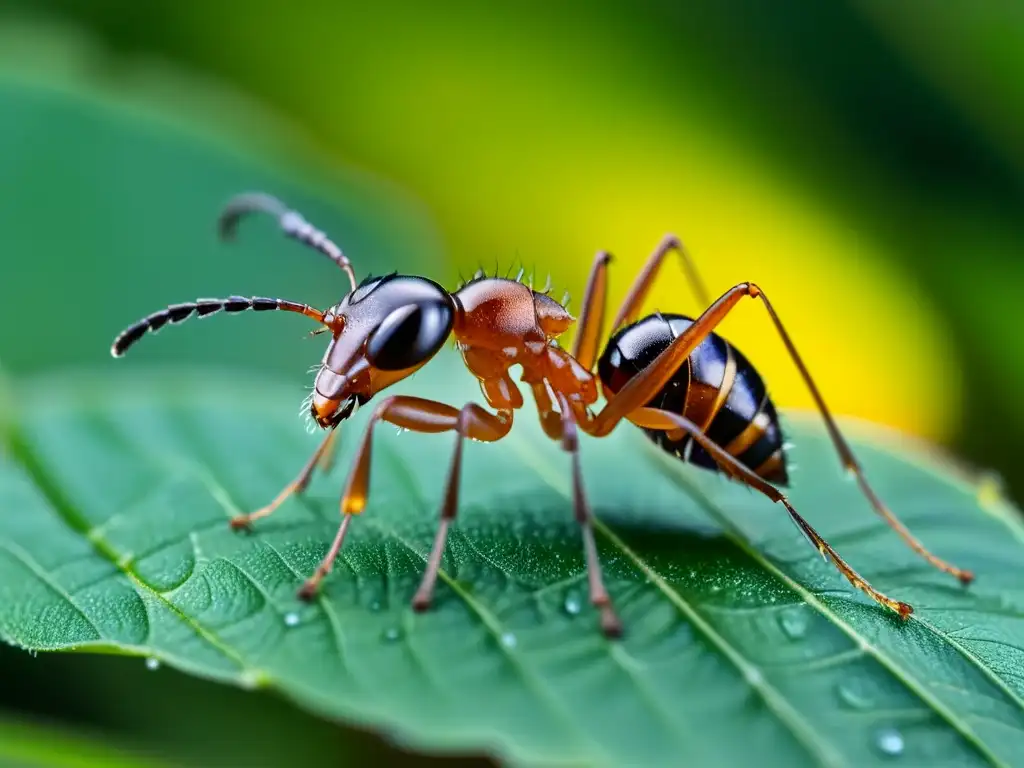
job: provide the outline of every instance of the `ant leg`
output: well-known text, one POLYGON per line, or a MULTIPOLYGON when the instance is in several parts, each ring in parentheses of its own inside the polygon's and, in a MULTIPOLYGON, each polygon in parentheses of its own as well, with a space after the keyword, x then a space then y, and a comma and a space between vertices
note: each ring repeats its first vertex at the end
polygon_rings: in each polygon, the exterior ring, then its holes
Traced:
POLYGON ((339 431, 333 427, 295 479, 284 488, 269 504, 254 512, 235 516, 230 521, 231 528, 235 530, 245 529, 250 531, 252 522, 270 515, 291 495, 303 493, 306 488, 317 465, 329 451, 339 431))
POLYGON ((580 314, 571 354, 586 370, 591 370, 597 357, 607 301, 607 267, 612 258, 610 254, 601 250, 595 257, 587 282, 582 302, 580 314))
POLYGON ((874 588, 848 564, 840 556, 803 517, 799 515, 786 496, 761 478, 713 441, 695 424, 682 416, 666 411, 644 407, 631 414, 631 420, 642 428, 663 430, 682 430, 703 448, 719 465, 726 474, 758 491, 776 503, 781 503, 786 509, 794 523, 823 556, 828 558, 853 586, 861 590, 878 603, 894 611, 903 619, 907 619, 913 612, 913 608, 908 604, 888 597, 874 588))
POLYGON ((611 599, 603 582, 601 567, 593 532, 592 514, 585 494, 580 463, 578 433, 574 415, 566 397, 560 393, 558 397, 561 411, 562 425, 562 447, 571 454, 573 478, 573 500, 575 517, 581 529, 584 545, 591 602, 600 612, 600 624, 605 637, 616 638, 622 636, 623 626, 613 607, 611 599))
POLYGON ((616 393, 608 398, 608 402, 596 416, 587 416, 579 422, 581 429, 589 434, 600 437, 607 435, 624 418, 643 406, 658 393, 686 361, 690 355, 744 297, 754 297, 760 294, 760 289, 752 283, 741 283, 730 289, 711 305, 682 333, 673 340, 648 366, 633 377, 616 393))
POLYGON ((936 568, 952 575, 965 585, 970 584, 975 577, 971 571, 961 569, 932 554, 907 528, 883 502, 868 482, 863 469, 845 439, 789 335, 768 298, 762 291, 757 293, 764 305, 793 362, 812 396, 823 419, 835 448, 845 469, 854 474, 860 489, 874 509, 911 549, 936 568))
POLYGON ((701 306, 707 307, 710 303, 710 297, 696 269, 693 259, 680 239, 674 235, 666 235, 652 253, 641 272, 636 278, 615 316, 612 327, 613 331, 635 320, 638 313, 656 277, 664 258, 673 250, 680 254, 688 281, 701 306))
MULTIPOLYGON (((439 433, 447 431, 458 431, 460 438, 469 437, 476 440, 492 442, 505 436, 512 427, 511 412, 500 411, 496 416, 473 404, 468 405, 460 411, 444 403, 411 396, 392 396, 382 401, 374 411, 367 426, 344 490, 340 504, 342 520, 331 547, 311 578, 306 581, 299 592, 299 597, 309 600, 315 595, 323 579, 329 574, 340 551, 353 515, 361 513, 366 505, 369 487, 373 432, 378 423, 384 421, 408 430, 423 433, 439 433), (468 411, 470 415, 466 418, 462 414, 468 411)), ((442 513, 442 521, 434 548, 436 555, 432 552, 424 576, 424 582, 436 579, 448 523, 453 515, 446 519, 445 512, 450 497, 454 496, 453 509, 457 502, 457 483, 451 482, 451 476, 442 513)), ((461 449, 457 448, 456 458, 453 462, 453 476, 457 479, 457 471, 461 462, 461 449)))
POLYGON ((546 380, 542 380, 529 382, 531 387, 539 419, 546 436, 553 440, 561 440, 563 435, 563 417, 554 407, 552 398, 553 392, 546 380))
POLYGON ((862 491, 877 513, 898 533, 908 546, 935 567, 956 577, 966 585, 974 579, 973 573, 949 564, 926 549, 884 504, 867 481, 864 472, 847 444, 775 310, 759 287, 752 283, 741 283, 728 290, 667 347, 650 365, 627 382, 609 401, 601 412, 581 423, 581 429, 595 436, 606 436, 620 420, 645 405, 667 382, 693 351, 719 324, 744 297, 761 299, 793 361, 811 392, 845 468, 854 473, 862 491))
POLYGON ((493 415, 478 405, 471 403, 464 406, 459 412, 454 428, 457 433, 455 449, 451 460, 439 522, 429 557, 419 586, 412 600, 413 609, 420 612, 428 609, 432 601, 436 581, 443 557, 449 526, 457 515, 463 446, 466 437, 477 440, 494 441, 508 434, 512 425, 511 411, 499 411, 498 415, 493 415))
MULTIPOLYGON (((602 250, 595 257, 585 291, 572 354, 586 370, 592 370, 597 356, 607 300, 607 268, 612 256, 602 250)), ((612 331, 634 320, 656 277, 661 264, 669 253, 674 250, 680 254, 688 280, 701 306, 709 306, 710 300, 691 256, 679 238, 674 235, 666 235, 652 253, 624 299, 612 323, 612 331)))
POLYGON ((326 474, 330 472, 334 465, 334 461, 337 451, 337 442, 331 441, 319 454, 317 463, 320 470, 326 474))

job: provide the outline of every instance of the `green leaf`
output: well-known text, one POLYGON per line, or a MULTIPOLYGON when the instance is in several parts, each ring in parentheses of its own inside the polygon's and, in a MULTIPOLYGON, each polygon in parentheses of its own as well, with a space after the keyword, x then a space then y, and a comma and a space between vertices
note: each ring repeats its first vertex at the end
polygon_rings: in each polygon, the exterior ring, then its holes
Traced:
MULTIPOLYGON (((1013 509, 918 449, 875 435, 854 442, 879 491, 931 548, 979 575, 967 591, 917 558, 875 515, 841 471, 820 427, 802 418, 789 420, 796 469, 790 497, 818 529, 876 586, 916 605, 914 619, 904 624, 857 592, 806 544, 778 507, 717 475, 672 464, 629 425, 583 445, 586 487, 602 520, 598 535, 607 581, 628 630, 622 642, 605 641, 588 604, 581 546, 569 505, 568 460, 524 411, 508 440, 467 448, 460 518, 451 536, 435 609, 420 616, 408 608, 432 538, 452 437, 378 430, 369 507, 354 523, 341 564, 312 606, 296 600, 295 589, 323 555, 337 523, 337 497, 366 413, 346 425, 336 467, 249 536, 230 533, 226 518, 265 503, 294 475, 316 443, 293 413, 302 391, 244 385, 214 375, 134 374, 116 380, 76 376, 19 387, 7 408, 9 456, 0 478, 0 632, 10 642, 32 649, 79 649, 136 654, 212 679, 248 687, 271 686, 312 711, 388 731, 407 744, 430 750, 494 750, 514 763, 867 765, 901 752, 907 765, 1021 764, 1024 759, 1024 595, 1020 573, 1024 534, 1013 509)), ((403 388, 457 403, 476 396, 455 356, 445 353, 403 388)))
POLYGON ((85 768, 100 765, 110 768, 160 768, 164 763, 124 752, 79 735, 32 723, 0 719, 0 765, 22 768, 85 768))

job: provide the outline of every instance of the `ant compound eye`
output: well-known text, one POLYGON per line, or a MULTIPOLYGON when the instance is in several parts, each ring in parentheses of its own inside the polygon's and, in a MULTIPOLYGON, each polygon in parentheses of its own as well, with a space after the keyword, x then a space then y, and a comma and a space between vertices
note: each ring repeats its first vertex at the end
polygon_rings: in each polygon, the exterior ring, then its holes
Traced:
POLYGON ((453 324, 452 308, 442 301, 429 301, 424 303, 406 305, 391 312, 369 338, 366 348, 366 354, 372 365, 382 370, 403 370, 423 363, 439 350, 448 336, 453 324))

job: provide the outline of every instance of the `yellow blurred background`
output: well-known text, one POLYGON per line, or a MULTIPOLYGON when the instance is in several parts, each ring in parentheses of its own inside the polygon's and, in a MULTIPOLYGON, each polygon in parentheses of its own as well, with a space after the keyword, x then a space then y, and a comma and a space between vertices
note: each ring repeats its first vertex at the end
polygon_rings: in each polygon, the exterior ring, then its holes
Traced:
MULTIPOLYGON (((312 131, 332 156, 393 179, 422 199, 440 227, 450 257, 462 271, 523 261, 529 269, 556 273, 559 283, 580 295, 593 252, 604 247, 618 256, 612 296, 617 299, 663 233, 676 231, 693 250, 710 286, 720 291, 741 280, 757 280, 779 307, 834 409, 944 440, 952 436, 959 415, 960 381, 949 361, 958 357, 941 315, 883 238, 850 220, 805 177, 814 156, 838 161, 844 177, 860 172, 824 141, 793 146, 801 158, 773 148, 791 120, 816 130, 814 107, 786 91, 744 106, 730 103, 718 84, 745 77, 731 69, 759 66, 752 52, 708 51, 723 60, 718 71, 693 53, 690 37, 712 36, 725 13, 708 8, 667 34, 673 11, 638 13, 628 4, 530 4, 508 7, 457 2, 445 13, 423 4, 375 4, 369 7, 309 3, 296 13, 272 2, 191 7, 173 15, 174 37, 189 40, 188 60, 248 86, 260 80, 260 93, 312 131), (745 114, 759 108, 767 136, 760 137, 745 114)), ((724 327, 761 367, 781 405, 811 407, 810 399, 761 310, 751 307, 724 327)), ((698 312, 678 270, 669 268, 652 297, 652 307, 698 312)))

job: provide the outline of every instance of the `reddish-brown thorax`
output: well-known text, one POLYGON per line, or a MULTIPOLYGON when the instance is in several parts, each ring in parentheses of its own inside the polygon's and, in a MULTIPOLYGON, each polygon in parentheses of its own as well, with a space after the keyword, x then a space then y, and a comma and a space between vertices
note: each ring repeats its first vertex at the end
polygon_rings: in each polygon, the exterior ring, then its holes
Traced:
POLYGON ((483 394, 492 407, 503 410, 519 408, 523 403, 521 394, 509 375, 509 367, 518 364, 523 368, 521 380, 536 388, 550 388, 565 395, 569 400, 584 406, 597 402, 597 390, 594 376, 584 368, 567 352, 556 345, 553 341, 571 327, 575 319, 563 306, 546 295, 516 281, 499 278, 484 278, 468 284, 455 293, 456 313, 453 331, 467 367, 480 382, 483 394))

